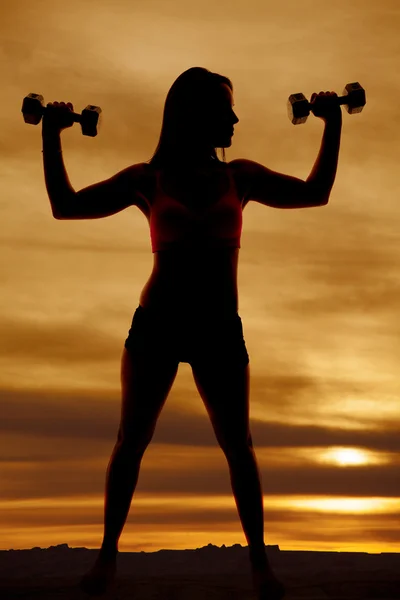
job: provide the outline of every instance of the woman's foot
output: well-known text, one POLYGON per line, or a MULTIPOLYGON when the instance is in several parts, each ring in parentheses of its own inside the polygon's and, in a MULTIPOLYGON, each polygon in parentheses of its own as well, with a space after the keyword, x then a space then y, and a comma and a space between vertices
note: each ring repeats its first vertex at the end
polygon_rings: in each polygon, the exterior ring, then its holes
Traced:
POLYGON ((116 569, 116 555, 105 555, 100 552, 93 567, 82 577, 80 584, 80 589, 89 595, 96 596, 104 594, 109 588, 115 579, 116 569))
POLYGON ((279 581, 271 570, 263 570, 263 571, 252 569, 252 574, 253 584, 257 600, 281 600, 285 595, 286 591, 282 583, 279 581))

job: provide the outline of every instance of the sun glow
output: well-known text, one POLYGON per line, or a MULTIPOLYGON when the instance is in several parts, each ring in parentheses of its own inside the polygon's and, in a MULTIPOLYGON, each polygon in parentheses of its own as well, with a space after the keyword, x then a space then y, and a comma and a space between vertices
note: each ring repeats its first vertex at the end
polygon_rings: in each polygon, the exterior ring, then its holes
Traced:
POLYGON ((364 514, 371 513, 377 514, 378 512, 382 514, 391 510, 398 510, 400 503, 398 499, 388 498, 379 498, 331 497, 321 497, 317 498, 306 498, 290 499, 291 505, 297 509, 302 510, 311 510, 319 512, 344 513, 349 514, 355 514, 360 513, 364 514))
POLYGON ((362 449, 347 447, 333 447, 322 452, 321 459, 325 462, 335 463, 336 464, 343 467, 350 466, 358 466, 377 463, 377 462, 381 462, 369 452, 362 449))

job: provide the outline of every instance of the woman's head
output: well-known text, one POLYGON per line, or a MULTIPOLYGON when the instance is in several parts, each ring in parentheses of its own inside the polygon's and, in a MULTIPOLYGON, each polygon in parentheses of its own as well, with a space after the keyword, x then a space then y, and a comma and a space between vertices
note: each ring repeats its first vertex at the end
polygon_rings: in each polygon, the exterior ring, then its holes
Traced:
POLYGON ((193 67, 182 73, 174 82, 167 95, 164 108, 162 127, 159 142, 154 154, 149 163, 156 165, 163 165, 169 162, 177 162, 208 156, 217 158, 215 149, 219 147, 224 148, 230 146, 233 133, 233 125, 239 121, 233 110, 232 83, 228 78, 200 67, 193 67))

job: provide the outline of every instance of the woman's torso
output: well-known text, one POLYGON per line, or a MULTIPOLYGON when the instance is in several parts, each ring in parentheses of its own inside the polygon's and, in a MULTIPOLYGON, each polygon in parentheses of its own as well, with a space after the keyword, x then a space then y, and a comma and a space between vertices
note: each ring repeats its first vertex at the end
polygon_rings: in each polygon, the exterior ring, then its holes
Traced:
MULTIPOLYGON (((232 314, 238 311, 237 275, 239 247, 208 248, 200 244, 189 249, 185 248, 164 249, 153 253, 154 260, 152 272, 140 295, 140 304, 144 307, 162 313, 182 315, 201 314, 232 314)), ((185 170, 177 175, 148 166, 143 189, 137 204, 150 223, 151 208, 157 200, 160 188, 168 195, 186 206, 197 215, 213 206, 227 193, 234 194, 232 201, 239 203, 242 210, 242 195, 237 174, 228 163, 218 163, 217 165, 201 169, 185 170)))

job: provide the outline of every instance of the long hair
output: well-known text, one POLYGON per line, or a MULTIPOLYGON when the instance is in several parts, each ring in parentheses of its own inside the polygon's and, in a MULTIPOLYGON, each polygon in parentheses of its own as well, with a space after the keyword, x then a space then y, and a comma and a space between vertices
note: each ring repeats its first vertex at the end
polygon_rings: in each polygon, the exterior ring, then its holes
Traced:
MULTIPOLYGON (((148 163, 157 167, 177 162, 190 154, 190 150, 187 146, 191 137, 202 125, 199 116, 211 109, 217 89, 222 84, 227 84, 233 92, 232 82, 226 77, 201 67, 193 67, 180 74, 169 90, 165 101, 161 131, 159 141, 154 153, 148 163)), ((215 147, 210 153, 213 158, 218 160, 215 147)), ((225 149, 221 148, 224 162, 225 160, 225 149)))

